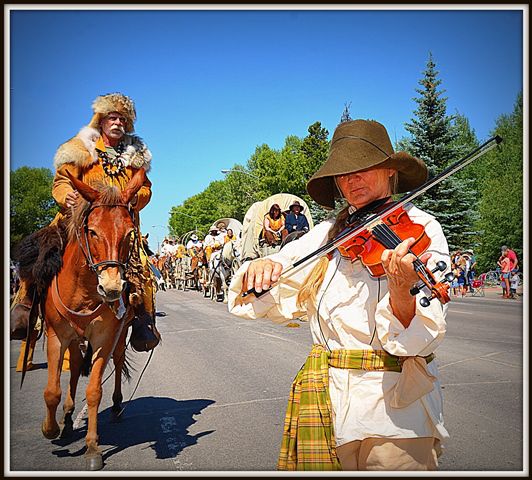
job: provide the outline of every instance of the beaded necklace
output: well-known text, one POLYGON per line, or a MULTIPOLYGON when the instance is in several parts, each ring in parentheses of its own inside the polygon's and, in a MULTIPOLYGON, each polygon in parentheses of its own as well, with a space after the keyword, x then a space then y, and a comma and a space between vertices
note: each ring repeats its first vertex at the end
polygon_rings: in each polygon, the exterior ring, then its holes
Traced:
POLYGON ((125 168, 125 162, 123 158, 122 159, 122 154, 125 150, 125 146, 121 143, 119 143, 116 148, 117 155, 112 158, 108 152, 104 151, 98 151, 98 156, 102 162, 102 166, 106 174, 112 178, 117 177, 122 173, 125 168))

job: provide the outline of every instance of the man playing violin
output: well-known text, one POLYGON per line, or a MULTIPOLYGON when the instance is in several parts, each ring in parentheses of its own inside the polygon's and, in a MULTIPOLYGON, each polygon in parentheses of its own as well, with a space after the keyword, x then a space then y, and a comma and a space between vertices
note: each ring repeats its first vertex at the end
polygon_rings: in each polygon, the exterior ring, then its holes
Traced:
POLYGON ((228 307, 233 314, 251 319, 266 317, 277 323, 284 323, 306 314, 309 320, 313 343, 312 351, 292 384, 278 465, 279 470, 433 470, 437 468, 441 445, 449 436, 443 424, 442 393, 433 352, 443 339, 446 329, 446 306, 435 300, 422 307, 424 292, 409 292, 420 279, 413 266, 422 263, 432 270, 440 259, 450 265, 448 246, 440 225, 432 216, 409 204, 402 206, 413 223, 423 226, 431 245, 417 258, 411 251, 415 238, 399 238, 396 248, 382 250, 381 261, 385 275, 375 276, 362 261, 346 258, 341 248, 320 256, 283 276, 283 272, 297 261, 335 239, 346 227, 346 221, 354 213, 375 201, 413 190, 427 181, 427 168, 422 161, 404 152, 394 152, 386 129, 378 121, 354 120, 339 124, 332 138, 328 159, 307 183, 308 194, 319 204, 328 209, 334 209, 336 198, 345 200, 346 206, 335 219, 328 219, 271 256, 244 263, 231 282, 228 307), (257 293, 243 297, 242 293, 252 289, 257 293))

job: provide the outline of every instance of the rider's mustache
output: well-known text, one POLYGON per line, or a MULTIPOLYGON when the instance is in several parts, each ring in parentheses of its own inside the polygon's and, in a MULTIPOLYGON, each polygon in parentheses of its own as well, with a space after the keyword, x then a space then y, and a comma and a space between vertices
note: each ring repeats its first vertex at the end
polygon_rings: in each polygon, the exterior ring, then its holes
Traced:
POLYGON ((110 127, 111 132, 112 131, 118 130, 122 133, 125 133, 125 128, 122 126, 118 125, 114 125, 110 127))

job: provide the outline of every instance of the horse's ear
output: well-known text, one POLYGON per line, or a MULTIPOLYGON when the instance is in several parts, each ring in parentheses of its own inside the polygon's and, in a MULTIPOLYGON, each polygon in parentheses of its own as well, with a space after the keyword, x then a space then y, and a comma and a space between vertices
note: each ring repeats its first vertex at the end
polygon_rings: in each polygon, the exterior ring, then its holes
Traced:
POLYGON ((149 235, 149 232, 145 234, 144 237, 146 239, 148 239, 149 235))
POLYGON ((127 204, 132 200, 134 196, 143 185, 146 179, 146 173, 145 169, 141 167, 137 171, 130 180, 122 192, 121 197, 122 201, 127 204))
POLYGON ((75 177, 66 169, 66 173, 75 188, 85 200, 91 203, 95 202, 100 194, 99 192, 80 180, 75 177))

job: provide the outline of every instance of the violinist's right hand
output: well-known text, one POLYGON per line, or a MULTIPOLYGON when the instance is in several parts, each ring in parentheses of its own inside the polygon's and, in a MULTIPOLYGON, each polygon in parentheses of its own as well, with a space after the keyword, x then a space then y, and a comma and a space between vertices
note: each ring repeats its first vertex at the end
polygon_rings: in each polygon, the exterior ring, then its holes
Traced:
POLYGON ((252 261, 248 269, 244 278, 243 285, 248 291, 253 289, 258 293, 270 289, 272 284, 278 281, 281 274, 283 267, 282 263, 275 262, 269 259, 258 259, 252 261))

